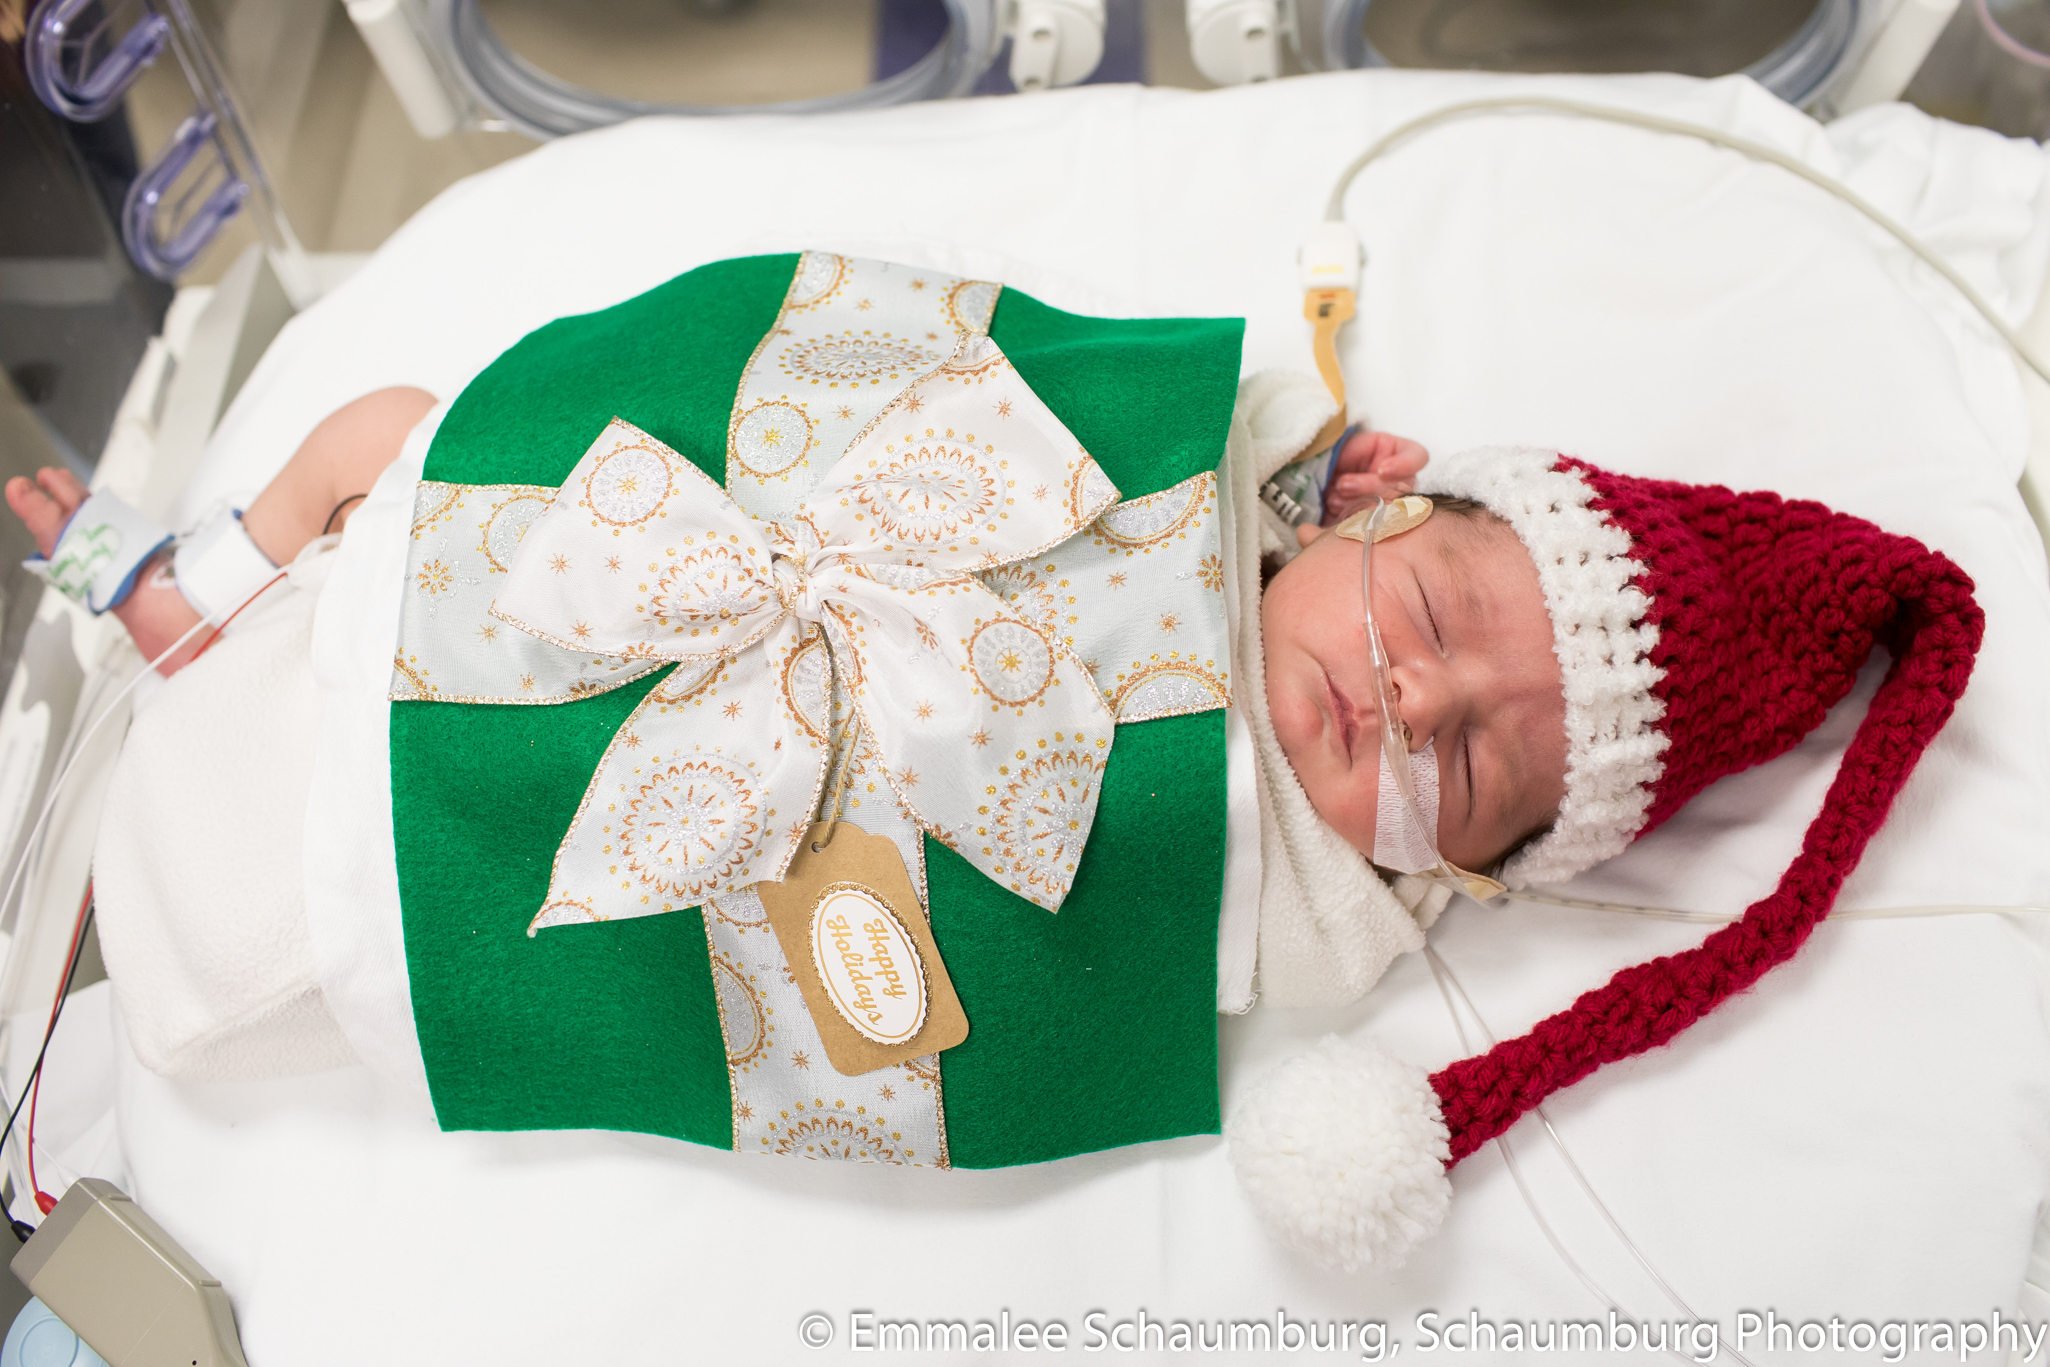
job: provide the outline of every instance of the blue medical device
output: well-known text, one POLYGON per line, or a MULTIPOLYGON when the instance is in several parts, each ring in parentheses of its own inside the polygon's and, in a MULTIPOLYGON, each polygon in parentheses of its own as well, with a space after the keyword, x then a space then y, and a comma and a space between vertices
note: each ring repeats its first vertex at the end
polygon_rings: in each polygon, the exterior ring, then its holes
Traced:
POLYGON ((39 1300, 31 1298, 15 1318, 0 1349, 0 1367, 107 1367, 106 1362, 39 1300))

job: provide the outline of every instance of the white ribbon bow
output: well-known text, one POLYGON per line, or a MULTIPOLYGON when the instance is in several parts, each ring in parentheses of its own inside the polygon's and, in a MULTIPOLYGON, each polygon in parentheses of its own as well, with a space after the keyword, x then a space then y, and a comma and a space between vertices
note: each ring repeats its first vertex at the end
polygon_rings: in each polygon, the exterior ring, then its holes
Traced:
POLYGON ((911 385, 863 431, 795 513, 781 522, 756 522, 690 461, 616 417, 524 537, 492 614, 571 652, 679 662, 613 737, 556 857, 548 895, 532 927, 677 911, 782 875, 817 810, 829 768, 833 680, 839 680, 896 799, 918 824, 1011 891, 1052 910, 1066 897, 1090 829, 1115 723, 1083 663, 985 587, 974 574, 1036 556, 1073 537, 1119 498, 1116 487, 985 336, 968 336, 948 364, 911 385))

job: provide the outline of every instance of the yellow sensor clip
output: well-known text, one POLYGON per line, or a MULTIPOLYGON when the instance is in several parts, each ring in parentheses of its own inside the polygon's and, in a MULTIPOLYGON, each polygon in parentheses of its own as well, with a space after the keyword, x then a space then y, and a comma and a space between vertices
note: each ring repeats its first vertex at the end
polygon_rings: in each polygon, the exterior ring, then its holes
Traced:
POLYGON ((1305 294, 1304 315, 1313 325, 1313 351, 1320 374, 1337 405, 1337 412, 1308 448, 1313 452, 1324 451, 1337 441, 1347 425, 1346 385, 1337 354, 1338 330, 1355 315, 1356 295, 1365 253, 1354 230, 1344 221, 1326 221, 1316 224, 1305 237, 1298 251, 1299 274, 1305 294))

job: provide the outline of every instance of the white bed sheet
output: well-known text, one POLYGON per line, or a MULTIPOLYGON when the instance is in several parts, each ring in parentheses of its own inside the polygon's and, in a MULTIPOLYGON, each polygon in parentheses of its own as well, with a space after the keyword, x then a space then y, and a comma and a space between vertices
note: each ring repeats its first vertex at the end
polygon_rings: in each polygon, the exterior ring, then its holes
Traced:
MULTIPOLYGON (((252 1364, 828 1360, 849 1351, 849 1316, 1063 1319, 1080 1349, 1087 1315, 1386 1319, 1417 1355, 1419 1311, 1506 1321, 1598 1318, 1602 1310, 1545 1244, 1492 1149, 1464 1163, 1448 1227, 1398 1276, 1323 1274, 1270 1242, 1251 1219, 1216 1140, 1190 1139, 1011 1171, 946 1173, 756 1161, 639 1135, 437 1133, 412 1097, 359 1069, 261 1084, 176 1084, 118 1063, 121 1134, 137 1197, 229 1287, 252 1364), (827 1352, 801 1347, 797 1322, 817 1310, 836 1323, 827 1352)), ((1466 124, 1431 135, 1362 177, 1349 203, 1371 256, 1347 371, 1374 420, 1445 452, 1490 441, 1551 442, 1617 468, 1816 496, 1942 547, 1978 578, 1989 634, 1971 690, 1842 896, 1842 906, 2049 902, 2050 594, 2042 545, 2013 488, 2029 435, 2012 363, 1937 280, 1845 209, 1773 168, 1644 132, 1541 118, 1466 124)), ((1340 164, 1401 117, 1481 89, 1544 88, 1710 122, 1795 150, 1904 218, 2015 318, 2037 297, 2050 230, 2044 153, 1890 108, 1823 131, 1740 80, 1542 80, 1383 73, 1312 78, 1208 96, 1118 88, 806 121, 646 122, 556 144, 457 186, 424 211, 344 287, 286 328, 221 426, 188 505, 263 483, 322 414, 373 386, 409 382, 449 396, 505 346, 549 318, 615 303, 699 262, 748 251, 823 245, 996 277, 1070 308, 1248 316, 1247 367, 1309 364, 1291 257, 1340 164)), ((2013 1311, 2050 1154, 2050 976, 2042 928, 2010 916, 1827 925, 1796 960, 1656 1054, 1609 1067, 1550 1106, 1582 1166, 1669 1281, 1728 1332, 1744 1309, 1795 1320, 1957 1320, 2013 1311)), ((1734 911, 1765 892, 1794 851, 1876 676, 1795 753, 1725 782, 1575 891, 1625 900, 1734 911)), ((1432 934, 1499 1035, 1521 1030, 1622 966, 1699 941, 1702 927, 1548 908, 1459 905, 1432 934)), ((1462 1053, 1423 962, 1412 956, 1356 1007, 1322 1014, 1261 1011, 1223 1024, 1226 1103, 1252 1076, 1327 1029, 1363 1034, 1432 1067, 1462 1053)), ((1577 1199, 1526 1123, 1512 1133, 1564 1238, 1637 1317, 1676 1317, 1577 1199)))

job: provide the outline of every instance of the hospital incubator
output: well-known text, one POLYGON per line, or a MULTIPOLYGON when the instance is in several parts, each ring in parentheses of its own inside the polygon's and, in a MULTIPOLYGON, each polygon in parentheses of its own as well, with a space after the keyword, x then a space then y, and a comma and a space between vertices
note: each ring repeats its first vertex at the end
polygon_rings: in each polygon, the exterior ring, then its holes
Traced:
MULTIPOLYGON (((1058 90, 1123 83, 1286 86, 1363 70, 1743 74, 1786 103, 1832 119, 1915 94, 1927 105, 2027 121, 2037 105, 1985 91, 2050 74, 2028 14, 1995 0, 1843 0, 1719 7, 1720 30, 1680 6, 1605 5, 1593 21, 1503 0, 878 0, 877 5, 676 5, 664 53, 752 34, 797 45, 808 23, 834 35, 807 67, 743 80, 741 57, 704 73, 634 62, 624 22, 557 12, 534 0, 347 0, 342 4, 128 0, 0 0, 24 128, 73 181, 78 238, 0 257, 0 356, 7 364, 7 473, 62 463, 180 532, 200 513, 188 488, 236 399, 287 326, 304 332, 388 230, 363 203, 422 204, 446 184, 544 143, 661 116, 758 128, 747 116, 903 118, 919 103, 994 94, 1024 110, 1064 110, 1058 90), (85 351, 124 372, 76 398, 85 351), (35 328, 74 347, 36 355, 19 343, 35 328), (323 122, 352 130, 338 157, 314 137, 323 122), (347 60, 357 84, 337 93, 320 73, 347 60), (579 26, 603 39, 577 52, 560 35, 579 26), (405 151, 380 168, 372 133, 405 151)), ((0 1364, 39 1362, 28 1345, 62 1340, 77 1362, 243 1362, 233 1283, 191 1252, 180 1225, 129 1200, 111 1110, 103 1134, 66 1135, 62 1156, 32 1147, 38 1082, 64 1059, 59 1008, 94 977, 90 864, 99 807, 132 710, 159 684, 114 624, 10 568, 0 629, 0 850, 7 851, 0 914, 0 1075, 6 1079, 5 1202, 22 1247, 13 1270, 39 1299, 20 1312, 0 1364)), ((1262 239, 1257 273, 1290 326, 1291 360, 1344 398, 1378 261, 1358 214, 1374 175, 1440 137, 1455 145, 1483 122, 1600 121, 1619 136, 1700 139, 1784 175, 1793 192, 1829 199, 1919 267, 1901 292, 1953 331, 1986 329, 2040 377, 2050 334, 2043 312, 2025 328, 1981 268, 1959 268, 1891 198, 1883 173, 1859 180, 1823 169, 1736 116, 1724 127, 1550 89, 1444 98, 1337 138, 1346 155, 1317 159, 1286 238, 1262 239)), ((1594 1306, 1702 1318, 1669 1280, 1654 1221, 1603 1201, 1597 1160, 1584 1172, 1548 1112, 1526 1134, 1554 1147, 1555 1182, 1533 1188, 1506 1141, 1499 1154, 1544 1238, 1594 1306)), ((1496 906, 1501 884, 1445 862, 1433 841, 1435 757, 1387 773, 1390 866, 1496 906)), ((1316 522, 1342 420, 1262 493, 1284 520, 1316 522)), ((1716 920, 1683 894, 1630 896, 1627 888, 1604 897, 1542 891, 1520 899, 1625 919, 1716 920)), ((1429 947, 1427 984, 1461 1037, 1486 1038, 1492 1004, 1429 947)), ((1373 575, 1372 547, 1415 513, 1392 503, 1343 525, 1373 575)), ((1906 906, 1863 904, 1846 921, 1987 910, 1978 896, 1906 906)), ((2039 529, 2050 460, 2040 440, 2016 474, 2039 529)), ((2050 1316, 2041 1270, 2024 1283, 2022 1310, 2050 1316)), ((0 242, 19 202, 0 186, 0 242)), ((239 602, 200 624, 211 633, 239 602)))
MULTIPOLYGON (((1899 93, 1939 37, 2008 31, 1960 22, 1956 0, 1818 0, 1793 6, 1598 6, 1583 12, 1517 0, 1485 5, 1437 0, 956 0, 880 0, 873 6, 778 0, 675 9, 651 31, 625 6, 558 7, 539 0, 357 0, 341 11, 315 0, 86 0, 30 5, 22 0, 21 65, 38 102, 84 127, 135 124, 146 146, 115 217, 130 257, 157 279, 217 277, 232 257, 210 243, 259 241, 293 304, 302 308, 322 291, 305 243, 335 238, 341 200, 394 193, 359 164, 378 150, 374 106, 393 99, 417 137, 446 144, 408 179, 480 169, 527 143, 645 115, 812 114, 889 107, 911 101, 1120 81, 1231 85, 1297 73, 1383 67, 1558 71, 1674 70, 1708 77, 1741 70, 1790 103, 1843 113, 1899 93)), ((2003 56, 2008 86, 2027 74, 2026 62, 2003 56)), ((415 203, 432 183, 400 191, 415 203)))

